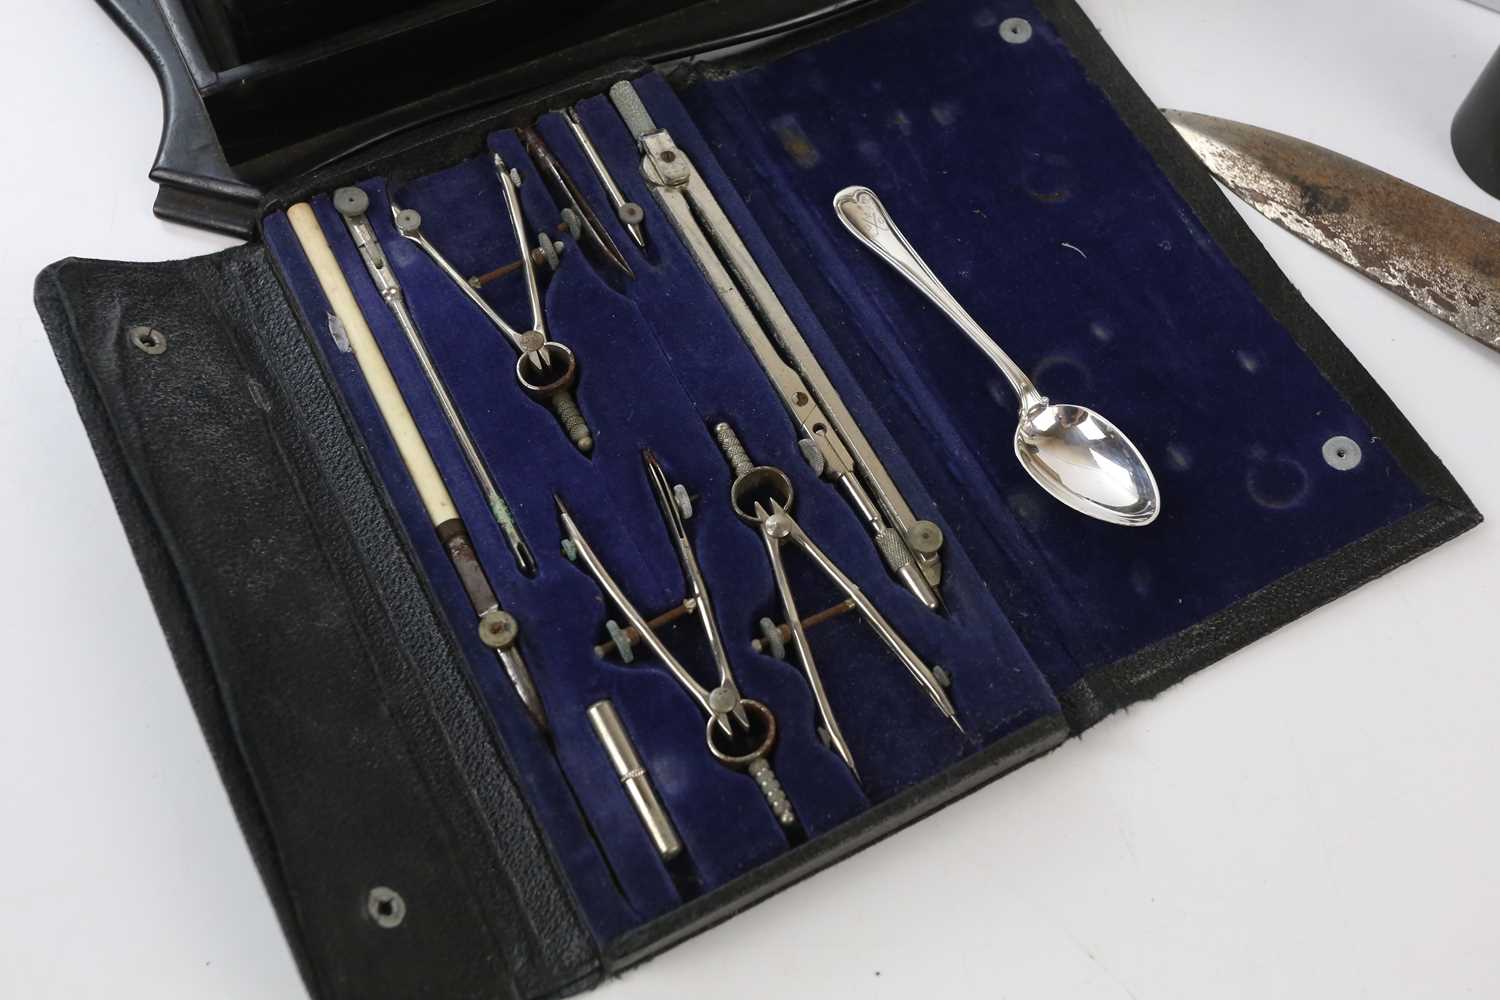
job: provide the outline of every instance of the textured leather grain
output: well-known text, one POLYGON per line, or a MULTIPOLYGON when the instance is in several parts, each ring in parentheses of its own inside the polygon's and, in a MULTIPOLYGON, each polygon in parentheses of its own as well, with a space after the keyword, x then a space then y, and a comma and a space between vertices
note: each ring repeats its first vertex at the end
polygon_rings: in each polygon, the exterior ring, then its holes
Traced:
POLYGON ((345 421, 258 245, 161 265, 64 260, 38 278, 37 302, 94 444, 196 711, 310 991, 321 997, 500 997, 552 995, 585 987, 598 976, 599 961, 452 646, 348 434, 345 421), (383 930, 366 912, 367 894, 378 885, 399 891, 408 909, 400 926, 383 930), (130 342, 129 328, 146 325, 165 335, 167 350, 151 355, 130 342))

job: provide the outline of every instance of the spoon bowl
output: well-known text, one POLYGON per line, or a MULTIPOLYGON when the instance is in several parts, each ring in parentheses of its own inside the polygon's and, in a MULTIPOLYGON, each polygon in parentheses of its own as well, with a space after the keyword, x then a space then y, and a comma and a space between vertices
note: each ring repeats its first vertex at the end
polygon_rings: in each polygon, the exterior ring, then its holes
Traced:
POLYGON ((1160 511, 1159 492, 1148 464, 1133 443, 1108 420, 1086 407, 1068 404, 1049 404, 1022 416, 1014 438, 1015 455, 1024 469, 1049 494, 1072 509, 1104 521, 1123 526, 1142 526, 1153 522, 1160 511))
POLYGON ((1125 526, 1144 526, 1155 520, 1160 510, 1160 493, 1148 463, 1133 443, 1113 424, 1088 408, 1069 404, 1050 404, 1029 378, 952 296, 898 229, 874 191, 857 185, 837 192, 833 207, 843 225, 867 247, 881 257, 940 309, 997 368, 1018 397, 1020 419, 1014 441, 1016 457, 1028 474, 1049 494, 1072 509, 1105 522, 1125 526))

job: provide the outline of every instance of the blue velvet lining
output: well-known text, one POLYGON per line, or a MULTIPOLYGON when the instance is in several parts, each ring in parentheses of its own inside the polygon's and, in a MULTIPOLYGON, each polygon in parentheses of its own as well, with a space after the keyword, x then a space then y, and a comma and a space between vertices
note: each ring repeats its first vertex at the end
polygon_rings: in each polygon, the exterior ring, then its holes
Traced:
MULTIPOLYGON (((680 99, 861 384, 890 386, 874 402, 1056 690, 1209 616, 1293 570, 1425 505, 1424 496, 1262 304, 1031 2, 931 1, 761 67, 687 88, 680 99), (830 208, 834 192, 853 183, 875 189, 910 240, 957 297, 1053 400, 1090 404, 1125 430, 1150 460, 1163 492, 1163 514, 1146 529, 1123 530, 1087 519, 1053 502, 1029 481, 1011 453, 1016 401, 994 370, 927 301, 844 231, 830 208), (1339 434, 1359 442, 1364 458, 1354 471, 1337 471, 1322 459, 1323 442, 1339 434), (1036 32, 1027 44, 1008 44, 997 32, 1001 19, 1028 18, 1036 32)), ((674 138, 698 157, 697 137, 672 120, 674 138)))
MULTIPOLYGON (((325 326, 327 305, 283 214, 267 217, 263 231, 459 641, 527 793, 596 935, 605 942, 680 903, 684 884, 659 862, 588 725, 585 707, 607 696, 621 713, 685 842, 698 889, 709 890, 786 850, 787 842, 750 779, 721 768, 706 753, 702 712, 649 656, 627 666, 593 655, 611 609, 590 577, 561 557, 551 493, 560 493, 618 581, 648 615, 682 599, 681 573, 640 466, 647 445, 697 499, 690 526, 743 692, 772 706, 782 731, 773 763, 811 837, 1059 708, 1054 695, 1091 670, 1171 634, 1422 503, 1420 494, 1255 298, 1031 7, 937 0, 757 70, 675 94, 656 76, 637 83, 657 120, 694 159, 915 509, 945 528, 945 617, 930 614, 888 576, 860 522, 839 494, 807 469, 782 404, 642 182, 635 144, 604 97, 583 101, 579 111, 618 183, 646 209, 649 249, 642 254, 612 217, 596 180, 557 114, 537 126, 631 259, 635 280, 607 277, 570 242, 544 293, 549 332, 579 357, 578 399, 596 434, 591 457, 576 452, 550 413, 515 386, 513 351, 423 254, 393 231, 386 184, 463 274, 481 273, 518 257, 488 152, 423 177, 368 179, 372 221, 440 370, 541 563, 534 580, 517 572, 399 329, 376 293, 326 193, 313 206, 465 519, 502 602, 522 623, 522 644, 553 723, 554 745, 538 736, 474 627, 473 615, 350 355, 339 351, 325 326), (835 189, 858 181, 875 187, 937 271, 1054 398, 1091 403, 1124 427, 1153 461, 1166 498, 1163 519, 1142 531, 1103 526, 1056 506, 1025 479, 1009 450, 1015 403, 946 323, 836 226, 829 204, 835 189), (814 705, 799 669, 749 649, 761 616, 780 617, 759 536, 728 508, 729 470, 706 428, 722 418, 735 424, 756 462, 780 466, 796 482, 795 516, 926 658, 953 675, 952 697, 971 740, 962 740, 863 624, 846 617, 812 631, 812 644, 864 784, 816 739, 814 705), (1320 459, 1321 442, 1338 433, 1360 441, 1365 459, 1355 472, 1335 472, 1320 459), (1039 33, 1026 47, 1001 43, 994 25, 1012 12, 1029 16, 1039 33)), ((495 133, 488 146, 521 172, 528 233, 554 226, 558 210, 513 133, 495 133)), ((713 669, 691 618, 665 637, 706 684, 713 669)), ((798 555, 788 557, 804 613, 837 596, 798 555)), ((512 276, 483 292, 515 326, 530 323, 522 283, 512 276)))

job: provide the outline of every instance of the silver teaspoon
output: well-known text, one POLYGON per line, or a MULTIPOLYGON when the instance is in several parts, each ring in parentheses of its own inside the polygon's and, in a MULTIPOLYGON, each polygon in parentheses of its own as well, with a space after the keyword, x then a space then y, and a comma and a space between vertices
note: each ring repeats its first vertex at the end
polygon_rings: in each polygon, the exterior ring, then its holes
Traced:
POLYGON ((1030 379, 950 294, 898 229, 874 192, 864 186, 851 186, 835 194, 833 206, 843 224, 858 239, 898 271, 952 320, 1001 372, 1019 399, 1019 424, 1013 441, 1016 457, 1031 477, 1057 500, 1086 515, 1117 525, 1144 526, 1155 520, 1160 510, 1160 494, 1150 467, 1135 445, 1109 421, 1084 406, 1049 403, 1030 379))

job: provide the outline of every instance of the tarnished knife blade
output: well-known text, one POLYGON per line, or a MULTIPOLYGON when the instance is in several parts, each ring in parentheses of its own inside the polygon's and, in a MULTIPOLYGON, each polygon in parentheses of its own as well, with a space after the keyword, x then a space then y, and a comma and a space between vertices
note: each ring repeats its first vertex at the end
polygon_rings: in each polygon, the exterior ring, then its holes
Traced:
POLYGON ((1350 158, 1296 138, 1228 120, 1169 109, 1164 114, 1219 180, 1263 215, 1490 348, 1500 351, 1500 223, 1350 158))

